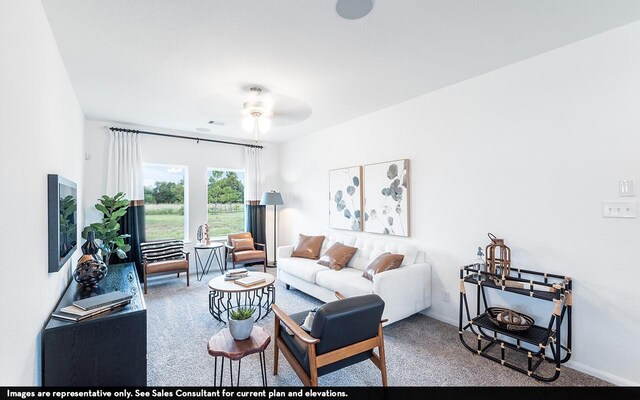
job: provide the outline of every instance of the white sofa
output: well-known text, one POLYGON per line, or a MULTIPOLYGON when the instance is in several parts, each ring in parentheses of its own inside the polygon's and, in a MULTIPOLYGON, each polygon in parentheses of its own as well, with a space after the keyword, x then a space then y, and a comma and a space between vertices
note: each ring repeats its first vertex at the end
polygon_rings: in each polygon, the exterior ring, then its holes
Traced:
POLYGON ((358 249, 346 267, 338 272, 318 264, 316 260, 295 257, 291 257, 295 245, 279 247, 277 253, 278 277, 281 281, 322 301, 327 302, 336 300, 334 292, 338 291, 347 297, 373 293, 378 294, 385 302, 384 318, 388 319, 387 324, 393 323, 423 310, 431 306, 431 266, 426 260, 425 254, 412 245, 385 237, 374 238, 331 233, 325 235, 320 255, 337 242, 354 247, 358 249), (373 275, 373 283, 361 275, 371 261, 384 252, 388 252, 405 255, 400 268, 373 275))

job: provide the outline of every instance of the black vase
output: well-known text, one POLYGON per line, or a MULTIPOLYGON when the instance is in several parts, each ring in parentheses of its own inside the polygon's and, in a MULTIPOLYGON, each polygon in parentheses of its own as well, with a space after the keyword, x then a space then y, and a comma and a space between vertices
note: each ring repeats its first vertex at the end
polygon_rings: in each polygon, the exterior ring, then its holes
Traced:
POLYGON ((95 231, 89 231, 87 235, 87 241, 81 246, 81 250, 84 255, 92 255, 94 259, 100 259, 99 253, 100 249, 98 245, 95 241, 95 231))

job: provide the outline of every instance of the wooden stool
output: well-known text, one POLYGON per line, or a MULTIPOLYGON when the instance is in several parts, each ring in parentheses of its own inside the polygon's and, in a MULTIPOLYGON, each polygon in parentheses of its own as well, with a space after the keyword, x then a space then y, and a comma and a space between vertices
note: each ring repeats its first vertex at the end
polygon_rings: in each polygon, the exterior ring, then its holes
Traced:
POLYGON ((233 387, 233 368, 232 361, 237 360, 238 364, 237 379, 236 386, 239 386, 241 361, 246 356, 251 354, 258 353, 260 358, 260 363, 263 386, 267 387, 266 370, 266 360, 264 352, 270 343, 271 339, 264 329, 260 327, 254 326, 250 337, 244 340, 238 341, 232 337, 228 328, 223 329, 211 338, 208 343, 208 351, 211 356, 214 356, 214 386, 217 386, 217 371, 218 357, 222 357, 222 362, 220 370, 220 387, 222 384, 225 358, 229 359, 230 379, 231 386, 233 387))

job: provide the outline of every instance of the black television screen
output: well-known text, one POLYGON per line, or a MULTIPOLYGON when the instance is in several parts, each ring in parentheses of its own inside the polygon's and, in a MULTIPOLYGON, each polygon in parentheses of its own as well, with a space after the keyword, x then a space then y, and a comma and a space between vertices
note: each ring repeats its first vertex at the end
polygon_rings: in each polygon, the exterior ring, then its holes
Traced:
POLYGON ((75 183, 56 174, 48 174, 48 222, 49 244, 49 272, 57 272, 66 262, 71 256, 77 247, 77 241, 78 237, 77 228, 77 187, 75 183))

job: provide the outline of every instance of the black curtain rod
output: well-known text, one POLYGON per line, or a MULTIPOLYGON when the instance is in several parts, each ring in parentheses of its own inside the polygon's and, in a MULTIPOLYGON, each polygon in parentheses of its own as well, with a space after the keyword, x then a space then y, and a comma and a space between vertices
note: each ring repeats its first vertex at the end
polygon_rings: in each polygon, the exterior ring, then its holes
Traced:
POLYGON ((199 142, 201 141, 232 145, 263 149, 263 146, 243 143, 201 138, 160 133, 128 129, 113 127, 108 128, 112 131, 151 135, 184 139, 193 140, 199 142))

